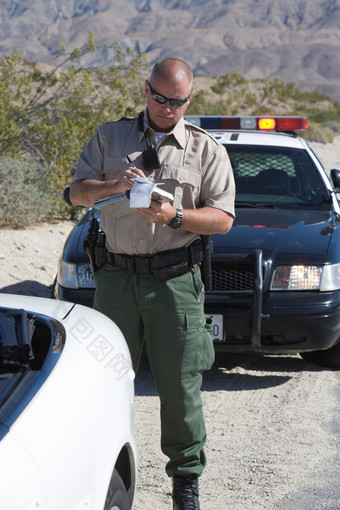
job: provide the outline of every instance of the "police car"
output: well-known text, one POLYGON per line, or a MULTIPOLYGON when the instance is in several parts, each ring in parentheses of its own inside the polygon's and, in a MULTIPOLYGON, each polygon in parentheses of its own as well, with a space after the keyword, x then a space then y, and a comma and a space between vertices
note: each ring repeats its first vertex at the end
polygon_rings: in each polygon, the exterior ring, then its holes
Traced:
MULTIPOLYGON (((212 235, 211 276, 211 287, 206 293, 206 314, 211 317, 216 350, 223 351, 290 354, 300 353, 305 359, 327 367, 340 368, 340 170, 334 169, 328 174, 307 142, 295 133, 307 128, 307 119, 302 117, 186 117, 189 121, 205 129, 227 149, 234 172, 236 185, 236 220, 228 235, 212 235)), ((66 241, 55 286, 55 297, 92 305, 94 286, 90 267, 83 245, 91 219, 99 213, 90 208, 66 241)))

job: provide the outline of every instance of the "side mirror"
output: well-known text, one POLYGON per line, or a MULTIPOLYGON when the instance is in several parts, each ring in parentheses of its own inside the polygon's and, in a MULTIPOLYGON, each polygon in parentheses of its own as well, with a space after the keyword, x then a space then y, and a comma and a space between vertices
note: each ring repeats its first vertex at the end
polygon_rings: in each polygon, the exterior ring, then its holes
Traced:
POLYGON ((64 200, 67 204, 72 206, 73 205, 70 199, 70 186, 67 186, 64 190, 63 194, 63 198, 64 200))
POLYGON ((330 173, 331 175, 331 179, 335 188, 340 190, 340 170, 336 169, 332 169, 330 173))

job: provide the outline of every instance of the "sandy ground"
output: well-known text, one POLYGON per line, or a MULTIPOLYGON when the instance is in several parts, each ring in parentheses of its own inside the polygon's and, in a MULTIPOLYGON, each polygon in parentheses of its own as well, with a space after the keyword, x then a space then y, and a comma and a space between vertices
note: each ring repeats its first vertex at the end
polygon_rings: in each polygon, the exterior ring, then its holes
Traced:
MULTIPOLYGON (((338 457, 338 435, 331 426, 338 418, 338 397, 339 381, 338 374, 304 362, 299 356, 245 356, 226 355, 218 357, 212 370, 205 374, 202 393, 208 438, 206 448, 208 465, 200 481, 201 501, 202 510, 269 510, 273 509, 292 510, 297 508, 295 496, 299 494, 310 494, 311 502, 308 508, 340 509, 340 496, 327 497, 324 505, 312 500, 328 483, 326 473, 338 457)), ((74 225, 71 221, 55 224, 43 224, 33 228, 20 231, 0 230, 0 246, 1 292, 46 296, 50 296, 60 254, 67 235, 74 225)), ((136 379, 136 410, 135 417, 136 437, 139 450, 139 476, 135 510, 172 509, 170 498, 171 484, 164 471, 166 459, 159 448, 159 403, 152 378, 145 361, 136 379)), ((327 170, 336 167, 340 169, 340 136, 330 145, 312 144, 327 170)))
POLYGON ((321 161, 323 165, 328 172, 333 168, 340 169, 340 136, 334 137, 333 144, 324 144, 316 142, 309 143, 318 157, 321 161))

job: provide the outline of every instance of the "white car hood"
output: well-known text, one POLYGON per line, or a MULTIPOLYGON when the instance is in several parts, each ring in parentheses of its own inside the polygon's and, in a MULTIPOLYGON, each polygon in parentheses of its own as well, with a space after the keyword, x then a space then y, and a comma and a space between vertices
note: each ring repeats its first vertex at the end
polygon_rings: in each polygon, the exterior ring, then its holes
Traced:
POLYGON ((0 306, 5 307, 18 309, 23 308, 28 311, 35 312, 39 311, 39 313, 61 320, 65 318, 75 305, 69 302, 53 300, 46 298, 0 293, 0 306))

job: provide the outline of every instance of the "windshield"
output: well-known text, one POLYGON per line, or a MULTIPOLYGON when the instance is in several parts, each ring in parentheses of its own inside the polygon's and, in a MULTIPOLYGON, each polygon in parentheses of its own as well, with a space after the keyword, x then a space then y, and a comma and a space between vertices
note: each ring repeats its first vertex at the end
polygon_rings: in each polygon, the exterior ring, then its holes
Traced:
POLYGON ((236 187, 236 205, 243 207, 261 207, 298 208, 329 209, 330 205, 329 193, 325 187, 312 160, 304 150, 277 147, 228 145, 226 147, 234 172, 236 187))

